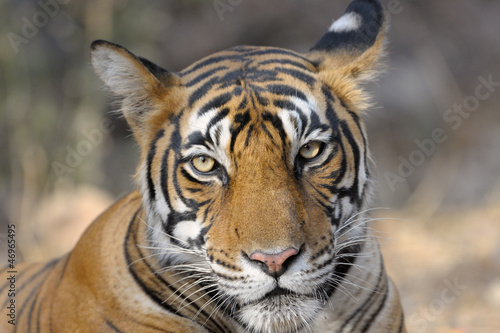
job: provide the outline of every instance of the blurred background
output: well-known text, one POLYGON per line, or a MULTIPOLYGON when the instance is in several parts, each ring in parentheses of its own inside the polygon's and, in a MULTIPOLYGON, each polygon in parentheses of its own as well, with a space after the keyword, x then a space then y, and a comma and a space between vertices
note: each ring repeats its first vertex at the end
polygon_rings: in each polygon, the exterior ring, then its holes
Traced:
MULTIPOLYGON (((133 189, 132 176, 138 160, 138 148, 124 120, 112 110, 101 83, 89 65, 89 44, 96 39, 105 39, 117 43, 171 71, 179 71, 194 61, 212 53, 239 44, 279 46, 302 52, 307 51, 345 9, 349 1, 285 1, 213 0, 168 1, 92 0, 87 1, 55 0, 0 0, 0 261, 6 263, 7 224, 16 224, 17 259, 35 261, 57 257, 71 248, 87 225, 114 200, 133 189)), ((375 200, 375 216, 384 219, 376 225, 382 232, 381 240, 389 272, 400 288, 410 332, 500 332, 500 37, 500 0, 445 0, 437 1, 383 0, 390 25, 387 73, 368 87, 378 104, 366 116, 377 181, 375 200)))

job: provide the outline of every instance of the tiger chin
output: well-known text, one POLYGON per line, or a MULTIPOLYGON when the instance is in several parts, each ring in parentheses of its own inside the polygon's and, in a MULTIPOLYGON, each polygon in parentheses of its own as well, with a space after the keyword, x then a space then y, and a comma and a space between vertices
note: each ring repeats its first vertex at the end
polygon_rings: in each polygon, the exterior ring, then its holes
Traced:
MULTIPOLYGON (((94 221, 70 253, 51 262, 18 265, 15 327, 4 319, 0 323, 1 332, 245 332, 280 333, 305 332, 405 332, 404 316, 396 288, 386 274, 380 251, 369 224, 370 158, 362 116, 370 107, 370 98, 360 85, 376 77, 383 54, 385 29, 383 8, 377 0, 355 0, 306 54, 273 47, 238 46, 206 57, 177 73, 168 71, 120 46, 104 41, 94 41, 91 46, 91 64, 109 90, 121 100, 121 109, 141 149, 141 157, 136 176, 137 190, 121 199, 94 221)), ((6 297, 8 285, 2 285, 0 295, 6 297)), ((2 302, 4 311, 10 300, 2 302)))

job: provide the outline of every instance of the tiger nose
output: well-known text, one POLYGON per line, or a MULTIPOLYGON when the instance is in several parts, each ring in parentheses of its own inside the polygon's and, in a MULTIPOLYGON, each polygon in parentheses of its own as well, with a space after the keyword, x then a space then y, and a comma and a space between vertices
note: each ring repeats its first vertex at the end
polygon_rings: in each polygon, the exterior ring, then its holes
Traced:
POLYGON ((274 254, 268 254, 261 252, 257 251, 253 253, 249 256, 250 259, 259 263, 264 268, 264 272, 271 276, 278 277, 282 275, 286 270, 288 266, 292 260, 300 251, 294 248, 289 248, 284 251, 280 253, 274 254))

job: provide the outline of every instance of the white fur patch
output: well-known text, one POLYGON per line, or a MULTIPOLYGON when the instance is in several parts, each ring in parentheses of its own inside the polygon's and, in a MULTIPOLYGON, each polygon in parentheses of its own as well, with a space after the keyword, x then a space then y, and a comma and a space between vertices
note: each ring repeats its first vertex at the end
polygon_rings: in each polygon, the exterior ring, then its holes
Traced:
POLYGON ((181 240, 186 241, 190 238, 194 240, 198 237, 201 231, 202 227, 201 223, 194 221, 184 221, 180 222, 175 226, 173 234, 176 238, 181 240))
POLYGON ((360 28, 362 24, 362 17, 358 14, 357 14, 353 12, 345 14, 337 20, 333 22, 329 29, 329 32, 336 32, 338 33, 343 32, 347 32, 356 30, 360 28))
POLYGON ((237 316, 249 326, 251 332, 272 333, 299 332, 311 332, 311 326, 320 311, 322 307, 322 302, 312 298, 300 299, 296 297, 286 295, 272 298, 255 304, 243 306, 237 316))
MULTIPOLYGON (((278 114, 283 123, 285 132, 292 142, 292 148, 290 156, 290 164, 293 165, 296 156, 302 145, 312 140, 321 140, 325 139, 329 136, 327 135, 320 136, 319 131, 313 131, 309 136, 305 137, 304 133, 300 133, 302 126, 303 126, 302 121, 298 112, 294 110, 282 109, 278 114), (298 129, 294 124, 294 120, 298 127, 298 129)), ((302 111, 307 118, 310 118, 312 113, 314 113, 319 117, 321 121, 326 123, 326 120, 324 116, 319 110, 317 102, 312 96, 308 96, 308 100, 307 102, 299 98, 293 97, 289 101, 302 111)), ((308 119, 308 123, 304 130, 307 134, 309 130, 310 119, 308 119)))
MULTIPOLYGON (((220 144, 216 146, 208 146, 212 150, 208 152, 204 146, 197 146, 191 147, 183 153, 187 155, 205 154, 214 158, 230 173, 230 161, 226 154, 226 149, 230 142, 231 136, 230 130, 231 124, 230 119, 225 118, 212 128, 209 134, 213 142, 220 141, 220 144), (217 132, 219 132, 219 140, 217 140, 217 132)), ((193 112, 189 121, 190 132, 186 137, 193 132, 198 131, 205 133, 206 129, 214 117, 216 117, 221 111, 215 108, 205 112, 202 116, 198 116, 198 112, 193 112)))

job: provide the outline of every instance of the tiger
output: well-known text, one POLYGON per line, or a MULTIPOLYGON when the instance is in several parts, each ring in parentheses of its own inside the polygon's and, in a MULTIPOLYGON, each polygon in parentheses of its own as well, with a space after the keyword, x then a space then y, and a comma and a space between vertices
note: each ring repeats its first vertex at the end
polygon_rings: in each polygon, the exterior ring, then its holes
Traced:
POLYGON ((362 85, 381 72, 385 47, 386 22, 382 5, 376 0, 354 0, 309 51, 302 53, 275 47, 238 46, 207 56, 179 72, 170 72, 112 42, 97 40, 91 44, 91 64, 110 92, 121 100, 121 111, 128 123, 140 148, 140 161, 135 178, 137 189, 120 199, 91 224, 69 254, 46 263, 26 264, 3 268, 1 289, 3 314, 0 332, 167 332, 174 333, 197 332, 277 333, 306 332, 406 332, 403 311, 396 287, 387 275, 369 215, 372 192, 371 161, 363 115, 372 106, 371 97, 362 85), (15 281, 15 296, 7 298, 12 276, 15 281))

